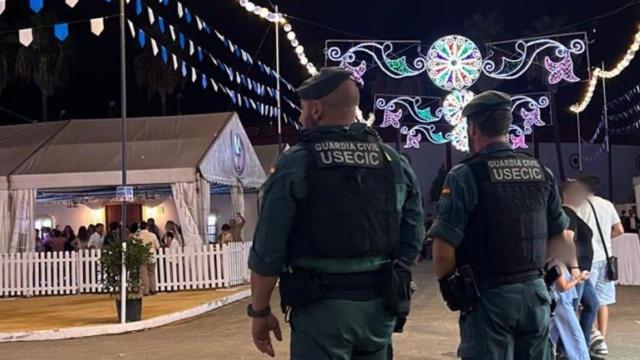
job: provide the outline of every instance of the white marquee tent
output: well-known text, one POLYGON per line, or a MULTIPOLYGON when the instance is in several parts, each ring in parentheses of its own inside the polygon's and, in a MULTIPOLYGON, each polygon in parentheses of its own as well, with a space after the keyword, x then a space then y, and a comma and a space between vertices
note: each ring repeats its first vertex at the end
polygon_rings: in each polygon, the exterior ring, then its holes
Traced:
MULTIPOLYGON (((127 160, 128 185, 170 184, 174 201, 178 210, 178 219, 183 229, 185 245, 201 243, 209 211, 209 185, 213 183, 230 186, 234 208, 241 210, 243 206, 243 188, 259 188, 267 176, 235 112, 182 116, 135 118, 128 119, 127 160)), ((116 186, 121 184, 121 131, 119 119, 99 119, 95 120, 75 120, 3 128, 0 137, 0 216, 0 252, 16 252, 24 242, 28 251, 32 250, 34 242, 25 240, 35 238, 33 226, 36 191, 46 189, 73 189, 103 186, 116 186), (9 236, 6 229, 12 229, 9 236), (2 200, 10 197, 10 201, 2 200)))

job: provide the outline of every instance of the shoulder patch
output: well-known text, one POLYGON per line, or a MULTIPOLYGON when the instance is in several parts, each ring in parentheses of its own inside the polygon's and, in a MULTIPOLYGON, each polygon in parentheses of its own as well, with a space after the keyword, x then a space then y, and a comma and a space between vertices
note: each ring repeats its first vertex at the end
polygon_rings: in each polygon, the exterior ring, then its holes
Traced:
POLYGON ((445 187, 442 188, 440 196, 451 196, 452 191, 450 187, 445 186, 445 187))
POLYGON ((507 158, 503 159, 491 159, 486 162, 491 182, 496 183, 529 182, 540 182, 545 181, 544 171, 538 160, 534 159, 512 158, 507 158))
POLYGON ((318 167, 350 166, 353 167, 378 168, 384 167, 384 154, 379 144, 374 142, 346 141, 327 140, 311 144, 311 151, 318 167))

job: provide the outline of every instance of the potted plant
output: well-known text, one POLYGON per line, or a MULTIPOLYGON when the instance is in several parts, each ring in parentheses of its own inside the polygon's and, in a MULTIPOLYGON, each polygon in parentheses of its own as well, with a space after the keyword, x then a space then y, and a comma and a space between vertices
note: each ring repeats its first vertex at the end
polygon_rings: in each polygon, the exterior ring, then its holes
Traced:
MULTIPOLYGON (((140 272, 141 267, 152 262, 149 246, 145 246, 139 238, 127 239, 126 245, 125 262, 127 271, 126 292, 126 322, 137 321, 141 320, 142 306, 142 280, 140 272)), ((112 296, 115 295, 118 318, 120 321, 122 315, 120 306, 121 298, 121 277, 122 255, 122 245, 118 234, 111 243, 103 249, 100 261, 103 274, 102 281, 103 286, 112 296)))

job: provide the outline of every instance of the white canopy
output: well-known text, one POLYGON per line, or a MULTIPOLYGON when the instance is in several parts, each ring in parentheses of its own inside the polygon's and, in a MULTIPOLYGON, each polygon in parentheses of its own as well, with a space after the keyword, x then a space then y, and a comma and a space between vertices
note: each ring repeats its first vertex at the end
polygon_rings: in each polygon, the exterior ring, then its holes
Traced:
MULTIPOLYGON (((183 116, 136 118, 128 119, 127 163, 128 183, 133 185, 187 182, 196 182, 198 169, 207 181, 230 185, 236 184, 238 179, 247 187, 259 187, 266 178, 265 174, 236 113, 220 113, 183 116)), ((119 185, 121 181, 121 136, 120 119, 100 119, 96 120, 73 120, 59 124, 55 135, 34 153, 26 155, 9 175, 10 189, 37 189, 119 185)), ((21 142, 27 135, 7 136, 7 142, 21 142)), ((0 153, 0 159, 5 158, 4 154, 0 153)))
POLYGON ((633 179, 633 183, 635 191, 636 206, 639 210, 640 208, 640 177, 634 177, 633 179))

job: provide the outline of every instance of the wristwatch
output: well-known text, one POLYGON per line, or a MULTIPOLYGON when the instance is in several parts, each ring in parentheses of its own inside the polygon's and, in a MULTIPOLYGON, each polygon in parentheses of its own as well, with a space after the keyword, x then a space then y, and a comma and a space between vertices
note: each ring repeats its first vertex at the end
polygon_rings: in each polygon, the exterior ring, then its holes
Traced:
POLYGON ((253 309, 251 304, 250 303, 247 307, 247 315, 252 318, 265 318, 271 315, 271 310, 270 306, 268 306, 262 310, 256 311, 253 309))

